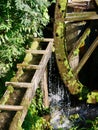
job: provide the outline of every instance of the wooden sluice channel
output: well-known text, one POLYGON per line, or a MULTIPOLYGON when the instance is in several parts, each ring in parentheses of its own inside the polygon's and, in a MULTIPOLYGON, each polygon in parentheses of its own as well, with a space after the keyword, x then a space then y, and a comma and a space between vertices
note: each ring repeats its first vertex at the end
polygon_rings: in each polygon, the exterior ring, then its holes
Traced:
POLYGON ((40 39, 34 39, 30 49, 26 51, 26 55, 23 62, 17 65, 18 70, 17 71, 16 75, 12 78, 10 82, 6 82, 7 89, 4 94, 1 100, 0 101, 0 130, 19 130, 21 127, 26 115, 31 102, 33 97, 34 97, 36 90, 39 86, 40 82, 42 84, 41 87, 44 93, 44 98, 43 100, 45 107, 48 107, 48 96, 46 70, 48 61, 51 56, 53 43, 53 39, 42 39, 38 38, 40 39), (37 59, 37 64, 36 62, 37 59))

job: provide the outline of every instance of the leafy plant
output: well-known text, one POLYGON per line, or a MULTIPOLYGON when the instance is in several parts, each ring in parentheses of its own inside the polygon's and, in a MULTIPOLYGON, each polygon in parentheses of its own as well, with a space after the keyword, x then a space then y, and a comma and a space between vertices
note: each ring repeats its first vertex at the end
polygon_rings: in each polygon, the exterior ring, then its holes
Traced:
POLYGON ((49 122, 46 121, 43 117, 43 115, 48 114, 49 114, 49 110, 45 108, 44 108, 42 99, 43 95, 40 88, 38 88, 36 92, 36 94, 34 98, 35 99, 33 99, 28 111, 27 115, 23 124, 23 129, 26 130, 52 130, 52 128, 49 123, 49 122))
POLYGON ((78 125, 76 125, 69 129, 72 130, 98 130, 98 117, 96 117, 96 119, 92 121, 93 120, 86 120, 85 123, 86 121, 86 126, 81 125, 83 126, 82 127, 78 125))
POLYGON ((47 9, 50 4, 47 0, 8 0, 7 0, 0 1, 0 13, 1 11, 0 19, 0 59, 0 78, 4 77, 8 71, 12 68, 14 62, 18 60, 19 60, 21 55, 24 55, 25 47, 29 42, 30 44, 30 35, 33 39, 33 37, 42 36, 42 30, 43 28, 49 21, 48 9, 47 9))

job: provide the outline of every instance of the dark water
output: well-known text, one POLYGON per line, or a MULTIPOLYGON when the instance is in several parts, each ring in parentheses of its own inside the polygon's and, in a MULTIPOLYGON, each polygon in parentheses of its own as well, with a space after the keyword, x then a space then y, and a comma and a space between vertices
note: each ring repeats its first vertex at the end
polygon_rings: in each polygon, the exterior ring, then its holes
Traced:
POLYGON ((55 58, 55 54, 52 54, 52 56, 49 62, 48 67, 48 74, 49 96, 50 105, 51 113, 51 122, 50 120, 52 127, 53 125, 54 130, 59 130, 57 129, 62 128, 64 130, 68 130, 74 126, 75 125, 80 124, 80 128, 81 127, 83 126, 88 127, 85 122, 87 120, 91 120, 95 119, 96 116, 98 116, 98 105, 90 105, 83 102, 78 101, 78 99, 74 96, 70 95, 69 91, 67 89, 63 83, 60 77, 59 72, 57 67, 55 58))

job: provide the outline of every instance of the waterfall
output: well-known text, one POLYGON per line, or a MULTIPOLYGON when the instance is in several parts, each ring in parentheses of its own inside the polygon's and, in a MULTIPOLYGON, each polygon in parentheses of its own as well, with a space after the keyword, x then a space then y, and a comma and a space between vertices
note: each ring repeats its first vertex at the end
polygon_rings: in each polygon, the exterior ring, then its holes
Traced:
POLYGON ((68 118, 67 115, 68 117, 69 113, 68 111, 70 108, 71 103, 69 93, 65 87, 62 81, 61 81, 57 66, 56 65, 55 55, 53 54, 50 60, 49 59, 48 70, 48 84, 49 88, 48 86, 49 92, 49 98, 51 113, 51 120, 50 122, 54 129, 63 128, 65 129, 66 127, 66 130, 70 128, 71 127, 71 123, 68 118), (65 110, 65 109, 67 109, 66 113, 65 110))

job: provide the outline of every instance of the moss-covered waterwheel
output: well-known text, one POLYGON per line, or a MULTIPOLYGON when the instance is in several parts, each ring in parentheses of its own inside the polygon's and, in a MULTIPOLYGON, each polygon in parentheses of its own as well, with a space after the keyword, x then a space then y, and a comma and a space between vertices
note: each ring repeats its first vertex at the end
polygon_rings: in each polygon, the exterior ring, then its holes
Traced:
MULTIPOLYGON (((54 37, 55 51, 57 63, 59 70, 61 76, 66 87, 67 87, 71 94, 76 95, 78 95, 79 99, 86 99, 88 103, 94 103, 98 102, 98 91, 93 90, 93 85, 91 90, 90 88, 89 90, 88 86, 87 86, 81 82, 79 78, 79 74, 81 70, 91 56, 94 52, 94 51, 97 47, 98 43, 98 13, 97 15, 98 7, 98 2, 93 0, 73 0, 70 2, 69 2, 66 0, 56 0, 55 16, 54 31, 54 37)), ((98 58, 97 54, 96 55, 98 58)))

